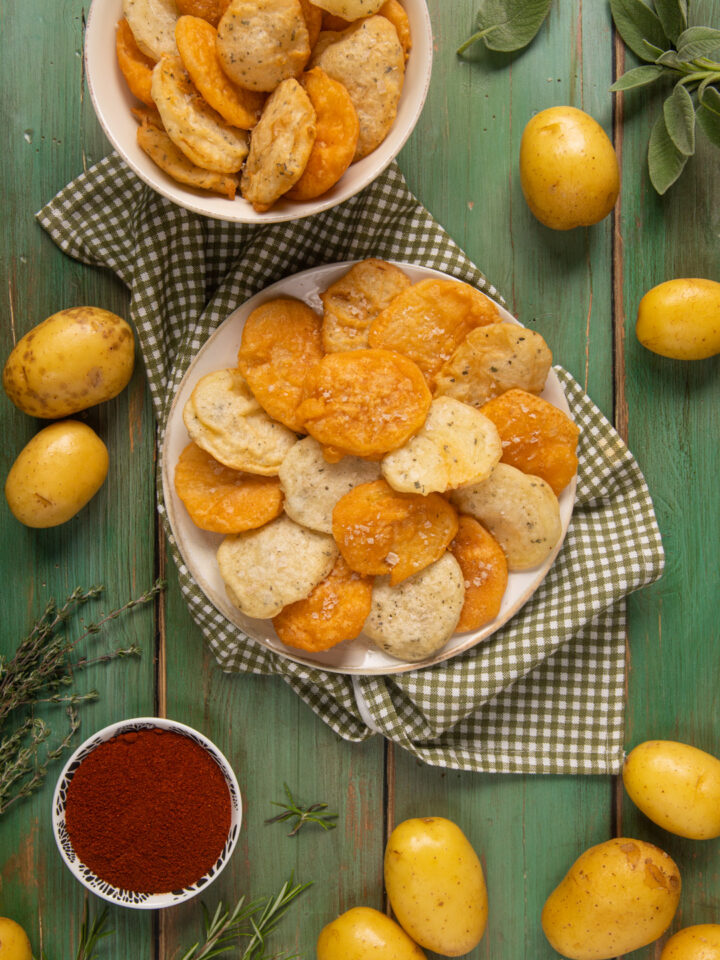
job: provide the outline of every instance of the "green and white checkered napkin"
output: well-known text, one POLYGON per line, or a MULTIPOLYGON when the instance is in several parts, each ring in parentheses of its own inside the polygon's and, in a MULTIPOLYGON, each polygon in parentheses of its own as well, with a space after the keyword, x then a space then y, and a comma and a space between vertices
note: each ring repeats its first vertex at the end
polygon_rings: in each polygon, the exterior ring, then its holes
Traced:
MULTIPOLYGON (((557 369, 581 437, 577 503, 563 549, 540 588, 518 614, 486 643, 435 667, 388 677, 348 677, 302 666, 275 654, 249 639, 210 605, 182 562, 159 502, 188 605, 223 670, 279 675, 342 737, 356 742, 379 732, 429 764, 453 768, 492 772, 601 774, 617 772, 622 762, 625 610, 624 595, 658 578, 663 568, 663 550, 649 494, 638 466, 616 432, 566 371, 557 369)), ((271 283, 294 272, 325 263, 376 256, 433 267, 471 283, 500 300, 498 293, 408 190, 396 166, 392 166, 368 189, 340 206, 311 218, 261 227, 212 221, 178 208, 148 188, 113 154, 71 183, 37 214, 40 222, 65 252, 86 263, 112 268, 132 291, 131 316, 136 326, 162 436, 172 398, 190 362, 210 333, 242 302, 271 283)))

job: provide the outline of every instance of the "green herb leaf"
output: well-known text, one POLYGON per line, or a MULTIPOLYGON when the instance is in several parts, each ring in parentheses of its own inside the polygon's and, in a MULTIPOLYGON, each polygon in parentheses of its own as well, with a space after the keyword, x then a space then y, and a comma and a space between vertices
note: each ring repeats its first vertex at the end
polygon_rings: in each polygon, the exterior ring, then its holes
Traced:
POLYGON ((683 84, 678 82, 671 94, 665 101, 663 106, 664 118, 667 132, 677 149, 685 156, 692 156, 695 151, 695 112, 692 98, 683 84))
POLYGON ((656 59, 656 63, 669 69, 683 72, 687 65, 682 61, 680 59, 675 50, 670 50, 661 53, 656 59))
POLYGON ((670 44, 661 24, 660 20, 653 10, 640 0, 609 0, 613 19, 616 27, 625 44, 642 60, 654 61, 657 56, 651 56, 650 52, 643 42, 646 41, 661 51, 668 49, 670 44))
POLYGON ((616 92, 630 89, 651 84, 664 74, 666 70, 661 66, 653 64, 635 68, 628 71, 619 78, 610 88, 611 92, 616 92))
POLYGON ((696 26, 686 30, 677 38, 677 45, 678 55, 680 59, 688 61, 711 53, 720 47, 720 30, 704 26, 696 26))
POLYGON ((696 112, 697 121, 708 140, 716 147, 720 148, 720 115, 706 108, 704 104, 700 104, 696 112))
POLYGON ((650 179, 657 193, 663 195, 678 178, 682 172, 688 158, 680 152, 671 139, 666 126, 664 114, 661 114, 654 125, 650 137, 648 149, 648 163, 650 179))
POLYGON ((457 54, 461 54, 471 45, 481 39, 490 50, 505 52, 512 52, 523 48, 529 44, 536 35, 548 15, 552 0, 482 0, 476 16, 476 32, 458 48, 457 54))
POLYGON ((720 93, 715 87, 709 86, 700 91, 699 96, 703 107, 710 111, 720 115, 720 93))
POLYGON ((655 0, 655 8, 659 19, 663 29, 668 38, 674 42, 678 39, 679 35, 687 28, 687 0, 655 0))

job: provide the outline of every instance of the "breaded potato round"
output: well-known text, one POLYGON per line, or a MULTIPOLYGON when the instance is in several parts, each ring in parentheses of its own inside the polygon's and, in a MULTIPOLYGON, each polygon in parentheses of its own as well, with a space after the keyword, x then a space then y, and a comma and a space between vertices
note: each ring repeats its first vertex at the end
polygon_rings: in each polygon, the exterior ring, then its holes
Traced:
POLYGON ((494 469, 489 478, 480 483, 454 491, 451 495, 451 501, 461 513, 468 514, 481 522, 499 543, 505 553, 510 571, 529 569, 540 564, 552 553, 562 534, 558 500, 549 485, 541 478, 527 474, 501 461, 494 469))
POLYGON ((542 336, 535 332, 511 323, 499 322, 476 328, 470 331, 437 374, 434 395, 447 395, 477 407, 506 391, 517 387, 536 395, 543 391, 552 361, 552 354, 542 336))
POLYGON ((198 381, 183 411, 183 419, 191 439, 223 464, 234 469, 265 476, 277 476, 280 465, 290 449, 297 441, 295 434, 284 426, 272 420, 259 404, 239 371, 230 369, 207 374, 198 381))
POLYGON ((186 508, 192 520, 200 529, 224 534, 237 533, 260 527, 281 514, 283 507, 283 496, 278 478, 253 475, 230 469, 216 460, 194 443, 190 443, 182 452, 175 467, 174 484, 178 496, 186 508))
POLYGON ((152 73, 155 63, 141 51, 136 42, 127 20, 123 18, 118 23, 116 35, 116 53, 119 67, 132 94, 138 99, 149 107, 154 108, 155 105, 151 95, 152 73))
POLYGON ((370 482, 378 478, 380 471, 379 463, 348 456, 337 463, 328 463, 324 457, 321 445, 312 437, 305 437, 292 447, 283 461, 279 471, 279 479, 285 498, 285 512, 298 523, 321 532, 332 533, 332 512, 339 499, 359 484, 370 482))
POLYGON ((408 15, 399 0, 386 0, 378 11, 379 15, 386 17, 392 23, 395 28, 406 59, 408 58, 412 45, 411 29, 408 15))
POLYGON ((217 52, 224 70, 230 79, 246 89, 263 92, 273 91, 282 81, 298 75, 304 68, 310 55, 309 35, 300 0, 232 0, 218 23, 217 52))
POLYGON ((308 32, 310 50, 314 47, 322 28, 322 21, 323 13, 322 9, 310 0, 300 0, 301 8, 308 32))
POLYGON ((425 423, 403 446, 385 455, 381 467, 383 476, 394 490, 424 494, 441 492, 484 480, 500 460, 502 453, 500 437, 494 423, 473 407, 449 397, 440 397, 433 400, 425 423))
POLYGON ((442 648, 455 630, 464 602, 464 578, 458 562, 451 553, 445 552, 437 561, 397 586, 393 586, 387 577, 377 578, 373 587, 371 610, 363 629, 377 646, 393 657, 415 662, 425 659, 442 648))
POLYGON ((288 79, 281 82, 268 99, 260 119, 252 133, 250 149, 241 180, 241 194, 259 212, 266 211, 299 180, 306 166, 314 144, 316 135, 316 114, 308 95, 300 84, 294 79, 288 79))
POLYGON ((307 598, 286 606, 273 620, 273 625, 281 641, 289 646, 313 652, 328 650, 344 640, 358 637, 370 611, 372 596, 372 579, 361 575, 349 568, 342 557, 338 557, 328 577, 316 586, 307 598))
POLYGON ((302 398, 303 384, 306 374, 323 356, 321 341, 321 318, 311 308, 301 301, 289 298, 279 298, 264 303, 250 314, 244 325, 238 357, 238 366, 258 402, 271 417, 296 432, 304 432, 302 421, 296 411, 302 398))
POLYGON ((203 101, 193 86, 180 58, 166 56, 154 67, 151 91, 167 134, 191 162, 200 167, 219 173, 235 173, 240 170, 248 153, 247 133, 228 125, 219 114, 203 101))
POLYGON ((300 526, 283 515, 258 529, 226 537, 218 549, 217 558, 218 566, 231 602, 248 616, 258 618, 273 618, 286 606, 308 597, 313 589, 328 576, 338 556, 338 550, 330 536, 300 526))
POLYGON ((352 21, 362 17, 366 17, 378 12, 383 3, 383 0, 314 0, 315 4, 331 14, 342 18, 347 21, 352 21))
POLYGON ((383 478, 357 486, 339 500, 333 511, 332 520, 333 535, 342 555, 351 568, 367 575, 390 574, 390 582, 393 586, 437 560, 444 552, 457 532, 458 522, 456 511, 446 499, 437 494, 424 496, 395 492, 383 478))
POLYGON ((462 611, 456 629, 457 633, 476 630, 493 620, 499 613, 508 580, 508 567, 504 552, 493 536, 476 519, 462 514, 459 518, 458 532, 450 545, 450 550, 460 565, 464 578, 465 596, 462 611))
POLYGON ((178 11, 174 0, 123 0, 123 13, 129 25, 139 49, 148 57, 154 61, 158 61, 164 55, 177 56, 177 51, 174 34, 175 26, 178 16, 178 11))
POLYGON ((180 16, 190 16, 200 18, 206 21, 216 28, 221 17, 227 8, 230 0, 176 0, 176 5, 180 16))
POLYGON ((471 330, 498 321, 498 309, 492 301, 469 284, 445 278, 429 278, 412 285, 393 300, 372 322, 369 332, 369 343, 371 347, 398 351, 407 355, 421 368, 432 390, 438 372, 471 330))
POLYGON ((370 325, 377 315, 389 305, 396 296, 410 286, 410 279, 401 269, 381 259, 369 258, 354 265, 343 276, 320 295, 324 307, 322 329, 323 347, 327 353, 368 348, 368 333, 370 325))
POLYGON ((303 420, 306 430, 322 444, 339 454, 371 457, 397 448, 423 424, 430 406, 431 396, 421 372, 412 360, 398 353, 384 350, 357 350, 348 352, 328 354, 310 370, 305 380, 303 401, 298 409, 298 416, 303 420))
POLYGON ((300 82, 307 93, 316 114, 316 137, 305 168, 300 178, 286 195, 290 200, 306 201, 323 195, 339 181, 353 160, 359 133, 359 122, 355 108, 345 87, 325 74, 318 66, 300 77, 300 82))
POLYGON ((354 159, 359 160, 371 153, 385 138, 394 123, 404 80, 405 56, 394 26, 385 17, 371 16, 343 32, 336 41, 322 47, 316 45, 311 61, 311 67, 319 66, 330 76, 345 86, 356 109, 359 121, 359 136, 354 159))

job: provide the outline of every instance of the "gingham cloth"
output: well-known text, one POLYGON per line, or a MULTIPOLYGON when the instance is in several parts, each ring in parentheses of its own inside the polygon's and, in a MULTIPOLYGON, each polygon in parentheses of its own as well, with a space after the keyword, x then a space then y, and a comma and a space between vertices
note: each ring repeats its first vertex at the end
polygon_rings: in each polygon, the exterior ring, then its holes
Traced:
MULTIPOLYGON (((639 468, 616 432, 568 373, 556 367, 580 433, 577 503, 563 549, 533 599, 487 642, 438 666, 388 677, 351 677, 305 667, 266 650, 225 619, 205 598, 178 554, 162 503, 158 503, 189 608, 221 667, 227 671, 280 675, 336 733, 355 742, 379 732, 431 765, 486 772, 607 774, 617 772, 622 764, 625 618, 624 596, 660 576, 664 555, 650 497, 639 468)), ((407 189, 398 168, 392 165, 373 185, 343 205, 309 219, 260 227, 209 220, 177 207, 150 190, 113 154, 68 185, 36 216, 64 252, 88 264, 109 267, 131 288, 131 317, 137 329, 162 440, 170 403, 188 365, 211 332, 240 304, 273 281, 314 265, 373 256, 426 265, 467 281, 499 300, 497 292, 407 189)))

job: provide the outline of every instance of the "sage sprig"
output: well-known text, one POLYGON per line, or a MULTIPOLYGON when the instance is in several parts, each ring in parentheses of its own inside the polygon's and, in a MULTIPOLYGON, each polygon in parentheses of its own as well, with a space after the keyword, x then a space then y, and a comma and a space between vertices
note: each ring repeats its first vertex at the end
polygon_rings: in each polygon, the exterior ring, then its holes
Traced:
POLYGON ((475 31, 457 50, 458 55, 462 55, 477 42, 482 41, 488 49, 495 51, 511 52, 524 48, 533 40, 548 15, 552 0, 482 0, 476 15, 475 31))
POLYGON ((655 0, 653 8, 643 0, 609 0, 615 27, 628 48, 647 64, 628 70, 609 88, 615 93, 653 84, 662 79, 673 81, 673 89, 665 98, 662 111, 653 124, 648 146, 648 167, 650 179, 657 193, 663 195, 678 179, 696 148, 696 130, 698 126, 713 146, 720 147, 720 62, 708 57, 720 49, 720 29, 708 26, 688 26, 688 0, 655 0))

